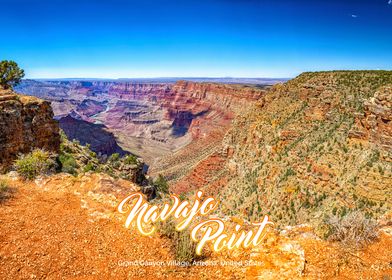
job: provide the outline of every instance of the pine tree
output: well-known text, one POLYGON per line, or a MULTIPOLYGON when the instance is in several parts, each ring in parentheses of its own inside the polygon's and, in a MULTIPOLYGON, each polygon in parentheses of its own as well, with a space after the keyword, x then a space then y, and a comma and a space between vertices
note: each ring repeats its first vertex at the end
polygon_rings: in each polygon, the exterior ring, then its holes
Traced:
POLYGON ((24 70, 19 68, 18 64, 16 62, 9 60, 4 60, 0 62, 0 84, 4 89, 8 89, 20 83, 21 80, 24 76, 24 70))

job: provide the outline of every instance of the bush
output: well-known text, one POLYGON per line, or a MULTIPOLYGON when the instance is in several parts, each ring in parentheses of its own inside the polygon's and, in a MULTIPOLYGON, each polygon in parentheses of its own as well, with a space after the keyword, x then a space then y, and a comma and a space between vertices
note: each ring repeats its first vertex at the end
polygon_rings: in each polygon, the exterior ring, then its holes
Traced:
POLYGON ((155 180, 153 184, 158 192, 164 194, 168 194, 169 192, 169 186, 165 178, 161 175, 160 174, 156 180, 155 180))
POLYGON ((84 171, 85 172, 94 171, 96 170, 96 166, 94 166, 94 164, 90 162, 88 162, 84 168, 83 172, 84 171))
POLYGON ((138 163, 137 158, 136 156, 132 155, 127 155, 124 160, 125 163, 128 164, 136 164, 138 163))
POLYGON ((78 174, 77 173, 76 169, 78 168, 76 161, 72 155, 66 154, 61 154, 59 157, 59 161, 60 161, 62 166, 61 171, 67 173, 74 175, 78 174))
POLYGON ((6 197, 6 195, 9 189, 8 183, 4 180, 0 180, 0 200, 5 197, 6 197))
POLYGON ((119 153, 114 153, 109 157, 109 161, 114 162, 119 160, 120 158, 120 157, 119 153))
POLYGON ((19 156, 14 165, 17 172, 21 176, 25 179, 31 180, 35 178, 40 175, 46 175, 50 173, 55 167, 55 163, 50 153, 41 149, 34 149, 31 153, 22 155, 19 156))
POLYGON ((158 229, 159 233, 166 237, 170 239, 172 243, 172 247, 177 261, 186 262, 191 262, 201 257, 196 254, 196 247, 197 245, 191 238, 189 229, 185 229, 182 231, 177 231, 175 228, 175 224, 172 220, 170 221, 166 221, 159 224, 158 229))
POLYGON ((328 229, 327 236, 328 240, 341 242, 348 246, 354 246, 356 247, 365 245, 376 239, 378 236, 378 225, 374 220, 366 218, 366 216, 362 212, 356 211, 348 214, 342 217, 334 216, 328 218, 326 222, 328 229))

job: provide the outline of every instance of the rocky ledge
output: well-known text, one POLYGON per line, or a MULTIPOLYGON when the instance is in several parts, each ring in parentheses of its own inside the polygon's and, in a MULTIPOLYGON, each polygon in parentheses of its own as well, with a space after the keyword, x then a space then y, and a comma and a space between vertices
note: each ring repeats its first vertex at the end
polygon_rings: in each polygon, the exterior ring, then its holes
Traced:
POLYGON ((375 95, 364 102, 364 112, 357 117, 355 125, 352 131, 350 131, 350 137, 357 138, 377 144, 386 150, 392 151, 392 85, 388 85, 380 88, 375 94, 375 95))
POLYGON ((34 97, 17 95, 11 91, 0 89, 0 171, 5 171, 11 167, 13 161, 17 158, 19 153, 26 153, 35 148, 42 148, 46 150, 55 152, 59 150, 60 140, 59 131, 59 127, 57 123, 53 118, 53 112, 50 106, 50 103, 34 97))

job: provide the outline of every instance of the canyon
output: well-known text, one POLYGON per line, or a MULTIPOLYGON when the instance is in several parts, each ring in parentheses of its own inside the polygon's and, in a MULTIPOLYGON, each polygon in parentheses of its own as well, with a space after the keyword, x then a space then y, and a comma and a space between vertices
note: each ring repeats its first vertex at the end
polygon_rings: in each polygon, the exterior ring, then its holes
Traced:
MULTIPOLYGON (((51 101, 55 116, 64 128, 65 121, 77 120, 108 132, 105 140, 90 147, 109 153, 119 148, 142 157, 149 166, 149 175, 153 177, 161 175, 169 182, 171 191, 178 194, 187 194, 200 189, 211 195, 218 195, 222 201, 221 211, 226 214, 241 213, 242 218, 256 220, 264 213, 270 215, 279 225, 310 223, 317 226, 323 215, 344 215, 347 211, 360 210, 371 216, 378 217, 388 212, 391 206, 387 199, 390 195, 392 182, 391 150, 392 136, 391 108, 392 71, 334 71, 327 72, 304 73, 292 80, 272 86, 243 85, 178 81, 174 83, 147 83, 100 81, 26 81, 16 89, 24 93, 34 91, 36 95, 51 101), (229 197, 240 197, 236 201, 229 197)), ((73 138, 83 137, 83 143, 93 143, 99 136, 86 126, 75 132, 77 125, 69 125, 65 132, 73 138)))
MULTIPOLYGON (((334 71, 326 72, 304 73, 287 83, 276 85, 269 91, 245 114, 237 117, 222 143, 220 155, 225 159, 219 180, 226 179, 226 184, 218 191, 224 205, 221 210, 227 213, 239 213, 248 219, 257 219, 261 213, 268 213, 278 225, 294 225, 309 223, 319 230, 319 235, 327 234, 322 226, 326 218, 336 215, 343 216, 350 212, 361 211, 369 217, 378 218, 389 212, 392 206, 390 200, 392 189, 392 151, 391 147, 392 127, 391 119, 392 71, 334 71), (234 195, 239 200, 231 200, 234 195)), ((208 188, 215 188, 216 178, 203 184, 208 188)))
POLYGON ((180 167, 168 174, 166 164, 176 158, 173 154, 181 153, 184 147, 193 152, 192 158, 185 162, 185 166, 192 166, 195 160, 202 159, 214 152, 217 146, 221 141, 235 115, 241 112, 262 96, 270 85, 248 85, 209 83, 198 83, 190 81, 162 82, 93 81, 43 81, 25 80, 16 88, 18 92, 29 95, 33 95, 51 102, 55 117, 66 134, 71 139, 76 139, 83 144, 90 144, 92 150, 100 154, 108 154, 129 152, 143 158, 150 167, 151 173, 155 175, 163 172, 173 179, 179 176, 178 171, 180 167))

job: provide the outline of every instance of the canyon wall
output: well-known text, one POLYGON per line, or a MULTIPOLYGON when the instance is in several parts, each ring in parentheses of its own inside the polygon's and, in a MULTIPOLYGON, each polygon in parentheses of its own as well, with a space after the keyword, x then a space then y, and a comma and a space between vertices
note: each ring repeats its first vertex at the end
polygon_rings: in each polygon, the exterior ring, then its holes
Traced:
POLYGON ((35 148, 41 148, 48 151, 57 152, 60 144, 59 128, 58 124, 53 118, 53 112, 50 106, 49 102, 33 97, 17 95, 11 91, 7 91, 0 89, 0 171, 6 171, 12 166, 13 162, 20 153, 26 153, 35 148))
POLYGON ((123 155, 127 153, 118 145, 114 136, 104 125, 100 124, 96 124, 85 121, 78 118, 73 115, 66 115, 68 116, 59 119, 59 124, 61 129, 62 129, 69 139, 74 139, 78 140, 81 145, 89 144, 91 150, 103 154, 110 155, 116 153, 123 155))
MULTIPOLYGON (((338 71, 336 72, 304 73, 283 85, 276 85, 267 93, 245 114, 237 117, 223 142, 221 154, 226 160, 224 170, 226 184, 219 191, 222 203, 222 211, 229 213, 239 212, 245 217, 256 220, 263 214, 269 214, 272 220, 278 224, 291 225, 306 223, 317 223, 330 215, 342 215, 355 210, 362 211, 369 216, 379 217, 392 209, 388 198, 391 194, 392 176, 391 121, 392 71, 338 71)), ((215 184, 213 180, 204 184, 208 190, 215 184)))

